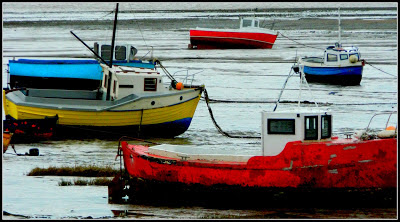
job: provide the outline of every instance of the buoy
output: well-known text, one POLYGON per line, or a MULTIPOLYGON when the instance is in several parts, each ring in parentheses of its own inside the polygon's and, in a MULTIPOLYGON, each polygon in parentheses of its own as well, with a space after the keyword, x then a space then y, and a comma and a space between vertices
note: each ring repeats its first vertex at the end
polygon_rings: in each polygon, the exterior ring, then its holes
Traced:
POLYGON ((183 83, 182 82, 178 82, 176 85, 176 89, 178 90, 182 90, 184 87, 183 83))
POLYGON ((349 58, 349 61, 352 63, 354 63, 358 61, 358 59, 355 55, 351 55, 349 58))
POLYGON ((30 150, 29 148, 29 153, 24 154, 26 155, 33 156, 39 156, 39 149, 37 148, 31 148, 30 150))
POLYGON ((388 130, 394 130, 397 129, 393 126, 389 126, 385 129, 388 130))

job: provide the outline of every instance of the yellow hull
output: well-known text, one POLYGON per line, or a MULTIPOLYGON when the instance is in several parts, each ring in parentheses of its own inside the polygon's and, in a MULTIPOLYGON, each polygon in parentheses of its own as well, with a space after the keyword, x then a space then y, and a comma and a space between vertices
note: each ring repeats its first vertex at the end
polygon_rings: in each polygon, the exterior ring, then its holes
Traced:
POLYGON ((58 124, 62 125, 77 126, 120 126, 143 125, 161 124, 187 118, 192 118, 200 98, 200 93, 196 98, 182 103, 164 107, 151 109, 128 111, 78 111, 54 109, 42 108, 17 105, 7 100, 6 105, 7 113, 16 120, 27 119, 43 119, 46 117, 53 117, 58 114, 58 124))

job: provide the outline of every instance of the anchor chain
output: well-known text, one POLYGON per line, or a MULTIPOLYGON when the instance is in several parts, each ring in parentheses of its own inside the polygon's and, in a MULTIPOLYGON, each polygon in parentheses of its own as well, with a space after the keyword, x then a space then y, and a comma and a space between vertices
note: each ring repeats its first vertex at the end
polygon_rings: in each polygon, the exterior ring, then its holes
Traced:
POLYGON ((208 109, 209 113, 213 123, 217 129, 219 133, 220 133, 225 136, 231 138, 238 138, 255 139, 259 139, 262 137, 254 136, 244 136, 232 135, 222 130, 222 129, 217 123, 215 119, 211 108, 209 102, 210 100, 206 89, 204 87, 204 93, 205 99, 208 109))

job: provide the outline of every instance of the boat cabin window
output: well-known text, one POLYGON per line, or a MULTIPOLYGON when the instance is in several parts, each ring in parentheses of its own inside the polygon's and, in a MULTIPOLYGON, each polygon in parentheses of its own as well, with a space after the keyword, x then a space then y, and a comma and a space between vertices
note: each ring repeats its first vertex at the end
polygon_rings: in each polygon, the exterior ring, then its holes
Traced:
POLYGON ((267 124, 268 130, 268 134, 295 134, 295 119, 268 119, 267 124))
POLYGON ((327 54, 327 61, 330 62, 336 62, 337 60, 337 55, 333 54, 327 54))
POLYGON ((341 54, 340 56, 340 60, 347 60, 348 59, 348 55, 346 54, 341 54))
POLYGON ((242 22, 243 26, 241 27, 251 27, 252 25, 252 20, 243 20, 242 22))
POLYGON ((117 83, 118 82, 114 80, 113 83, 114 83, 113 86, 113 93, 116 94, 117 83))
POLYGON ((305 139, 308 140, 317 140, 318 138, 318 116, 306 116, 305 119, 305 139))
POLYGON ((106 60, 109 60, 110 58, 111 50, 111 46, 109 45, 102 45, 101 48, 101 57, 106 60))
POLYGON ((144 91, 156 91, 157 87, 157 78, 145 78, 144 81, 144 91))
POLYGON ((126 50, 127 50, 125 46, 116 46, 115 49, 115 59, 118 60, 125 60, 126 58, 126 50))
POLYGON ((330 138, 331 136, 331 115, 325 115, 321 116, 321 137, 322 139, 326 138, 330 138))
POLYGON ((259 27, 259 24, 257 20, 255 20, 254 23, 254 27, 259 27))
POLYGON ((131 46, 130 49, 130 51, 129 60, 133 60, 135 55, 136 55, 138 51, 135 47, 131 46))

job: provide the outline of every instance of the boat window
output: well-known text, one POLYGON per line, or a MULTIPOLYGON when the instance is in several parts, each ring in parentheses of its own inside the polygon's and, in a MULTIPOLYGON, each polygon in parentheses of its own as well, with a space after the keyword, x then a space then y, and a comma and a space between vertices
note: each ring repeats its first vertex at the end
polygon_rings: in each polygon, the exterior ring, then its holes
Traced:
POLYGON ((293 119, 268 119, 267 124, 268 130, 268 134, 295 134, 295 120, 293 119))
POLYGON ((101 48, 101 55, 100 55, 103 59, 108 60, 110 59, 111 51, 111 46, 109 45, 102 45, 101 48))
POLYGON ((341 54, 340 57, 341 60, 347 60, 348 59, 348 55, 346 54, 341 54))
POLYGON ((327 54, 327 61, 330 62, 336 62, 337 60, 337 55, 333 54, 327 54))
POLYGON ((145 78, 144 81, 144 91, 156 91, 157 87, 157 78, 145 78))
POLYGON ((115 49, 115 59, 118 60, 126 60, 126 47, 124 46, 116 46, 115 49))
POLYGON ((331 136, 331 115, 325 115, 321 116, 321 137, 322 139, 326 138, 330 138, 331 136))
POLYGON ((132 46, 131 45, 130 51, 129 60, 133 60, 135 55, 136 55, 138 50, 134 47, 132 46))
POLYGON ((254 25, 254 27, 259 27, 259 24, 257 20, 253 21, 255 22, 254 25))
POLYGON ((251 27, 252 23, 252 20, 243 20, 243 27, 251 27))
POLYGON ((305 118, 305 139, 308 140, 317 140, 318 138, 318 116, 308 116, 306 117, 305 118))

